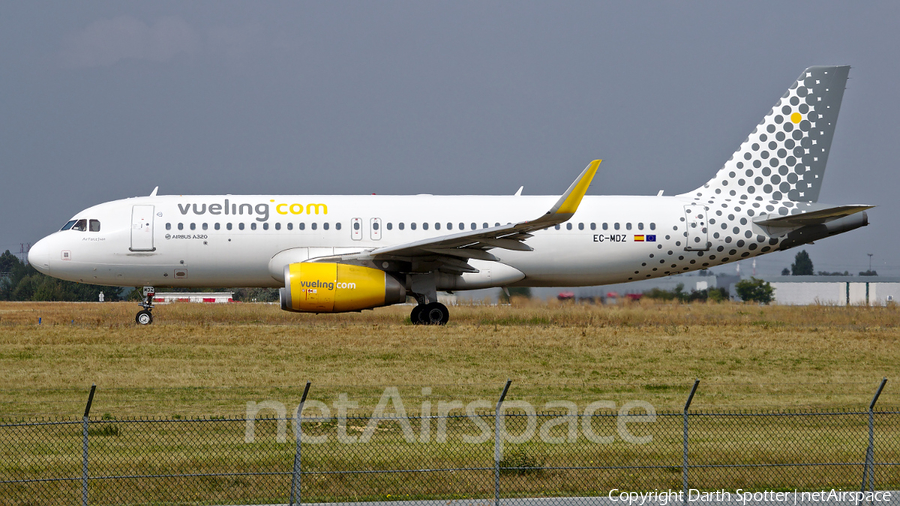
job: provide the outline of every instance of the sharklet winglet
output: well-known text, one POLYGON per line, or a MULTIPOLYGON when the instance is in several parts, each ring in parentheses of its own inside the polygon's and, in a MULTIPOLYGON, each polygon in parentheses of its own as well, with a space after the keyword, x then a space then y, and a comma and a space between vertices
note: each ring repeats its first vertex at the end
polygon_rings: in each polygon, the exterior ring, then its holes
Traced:
POLYGON ((550 210, 547 214, 574 214, 581 202, 602 160, 595 160, 589 163, 589 164, 550 210))

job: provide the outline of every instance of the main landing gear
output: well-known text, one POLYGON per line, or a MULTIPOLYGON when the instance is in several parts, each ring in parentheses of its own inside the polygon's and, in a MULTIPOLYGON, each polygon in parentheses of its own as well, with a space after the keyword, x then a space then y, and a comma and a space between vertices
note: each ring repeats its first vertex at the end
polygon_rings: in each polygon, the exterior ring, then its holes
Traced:
POLYGON ((146 286, 143 289, 143 294, 144 298, 139 305, 144 309, 138 312, 135 318, 136 323, 142 325, 150 325, 153 321, 152 310, 154 307, 152 303, 155 295, 155 291, 154 287, 146 286))
POLYGON ((444 305, 437 302, 432 302, 425 304, 420 304, 414 307, 410 316, 411 322, 415 325, 445 325, 449 320, 449 309, 444 305))
POLYGON ((410 275, 410 289, 407 294, 414 296, 418 304, 412 311, 410 317, 411 322, 415 325, 445 325, 449 320, 449 312, 446 306, 437 301, 435 275, 434 271, 429 273, 410 275))

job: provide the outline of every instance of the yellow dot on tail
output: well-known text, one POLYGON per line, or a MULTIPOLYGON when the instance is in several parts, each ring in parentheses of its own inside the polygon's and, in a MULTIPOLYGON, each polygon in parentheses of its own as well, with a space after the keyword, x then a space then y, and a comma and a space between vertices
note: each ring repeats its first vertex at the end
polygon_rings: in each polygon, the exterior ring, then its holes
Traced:
POLYGON ((794 112, 790 117, 791 121, 796 124, 800 123, 802 120, 802 116, 799 112, 794 112))

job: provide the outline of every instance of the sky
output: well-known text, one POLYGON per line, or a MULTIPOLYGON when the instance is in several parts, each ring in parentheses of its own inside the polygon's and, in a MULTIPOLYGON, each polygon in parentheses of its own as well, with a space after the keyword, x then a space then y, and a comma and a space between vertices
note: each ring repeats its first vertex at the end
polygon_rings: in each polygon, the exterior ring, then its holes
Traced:
MULTIPOLYGON (((591 159, 604 159, 588 195, 672 195, 696 189, 713 176, 806 66, 846 64, 852 65, 819 202, 834 204, 872 204, 868 227, 805 246, 818 270, 859 272, 871 266, 882 275, 900 276, 898 233, 900 173, 896 167, 900 121, 900 58, 900 2, 775 2, 383 1, 373 2, 130 1, 32 2, 0 1, 0 250, 17 251, 59 228, 77 211, 104 201, 148 194, 158 185, 160 194, 512 194, 522 185, 526 194, 561 194, 591 159)), ((758 274, 776 274, 791 264, 798 249, 757 258, 758 274)), ((716 272, 734 272, 734 264, 715 268, 716 272)))

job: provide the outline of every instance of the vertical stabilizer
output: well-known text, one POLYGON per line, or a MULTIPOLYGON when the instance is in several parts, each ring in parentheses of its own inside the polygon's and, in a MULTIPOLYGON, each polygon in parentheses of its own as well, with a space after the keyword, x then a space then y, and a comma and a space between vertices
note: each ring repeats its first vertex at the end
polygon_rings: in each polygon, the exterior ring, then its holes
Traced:
POLYGON ((700 188, 687 194, 699 200, 720 197, 740 200, 814 202, 818 199, 850 66, 815 66, 806 69, 713 178, 700 188))

